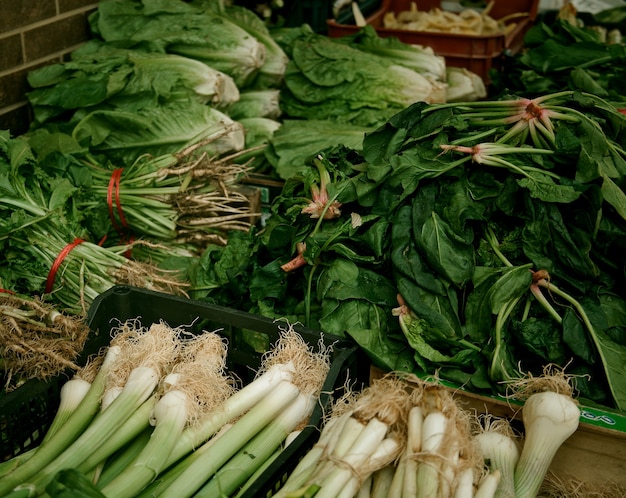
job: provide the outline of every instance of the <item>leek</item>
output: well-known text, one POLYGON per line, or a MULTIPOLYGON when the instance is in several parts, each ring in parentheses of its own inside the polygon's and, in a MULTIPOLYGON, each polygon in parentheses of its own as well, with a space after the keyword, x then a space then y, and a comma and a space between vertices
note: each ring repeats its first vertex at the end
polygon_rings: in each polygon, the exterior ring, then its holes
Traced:
MULTIPOLYGON (((91 387, 91 382, 76 377, 65 382, 60 391, 60 401, 59 406, 51 423, 47 430, 41 443, 42 444, 51 438, 67 421, 71 415, 78 407, 88 392, 91 387)), ((38 447, 34 447, 29 450, 14 457, 4 462, 0 463, 0 476, 5 475, 17 467, 22 464, 36 452, 38 447)))
POLYGON ((95 416, 75 440, 43 468, 39 469, 36 475, 31 475, 19 482, 20 487, 31 489, 40 494, 57 472, 63 469, 78 467, 96 448, 106 442, 119 428, 153 393, 164 371, 170 367, 179 352, 178 331, 163 324, 153 324, 148 330, 137 326, 131 321, 120 326, 115 332, 110 347, 119 347, 119 352, 115 363, 106 372, 107 387, 115 389, 123 384, 123 388, 108 406, 95 416))
POLYGON ((221 495, 232 496, 261 465, 269 459, 291 431, 308 419, 312 412, 316 402, 316 398, 309 394, 300 394, 277 418, 263 429, 214 475, 194 496, 198 498, 211 498, 221 495))
POLYGON ((238 420, 205 452, 193 452, 187 457, 184 470, 177 479, 158 495, 164 498, 177 498, 190 497, 237 452, 250 440, 279 415, 299 394, 299 389, 294 385, 288 382, 283 382, 238 420))
POLYGON ((77 470, 87 473, 103 467, 108 458, 124 447, 136 438, 150 426, 149 421, 149 417, 156 402, 155 396, 151 396, 148 400, 141 405, 119 428, 116 432, 109 437, 104 443, 93 449, 93 452, 89 455, 77 466, 77 470))
POLYGON ((213 409, 224 401, 231 393, 231 382, 224 374, 226 350, 223 340, 218 334, 203 333, 184 343, 180 361, 172 367, 172 371, 162 382, 163 393, 154 407, 151 417, 151 422, 155 427, 149 442, 127 469, 101 489, 106 496, 118 498, 132 497, 139 493, 165 469, 169 457, 187 424, 192 423, 203 413, 213 409))
MULTIPOLYGON (((190 454, 183 463, 184 469, 175 481, 166 486, 159 496, 180 498, 192 495, 209 479, 236 453, 277 417, 292 401, 301 395, 310 396, 318 396, 329 369, 328 351, 323 350, 318 353, 311 352, 309 345, 291 328, 282 331, 279 341, 274 345, 272 351, 264 357, 263 368, 269 369, 277 365, 292 365, 293 373, 291 380, 281 381, 268 393, 254 404, 215 442, 208 441, 210 448, 205 452, 200 451, 190 454)), ((176 457, 176 447, 172 456, 176 457)))
POLYGON ((100 400, 105 388, 109 373, 119 359, 122 349, 118 346, 110 346, 107 351, 99 370, 92 382, 89 390, 78 407, 73 412, 55 434, 39 446, 32 456, 22 465, 18 467, 0 479, 0 495, 4 495, 43 470, 48 465, 79 437, 95 416, 100 406, 100 400))

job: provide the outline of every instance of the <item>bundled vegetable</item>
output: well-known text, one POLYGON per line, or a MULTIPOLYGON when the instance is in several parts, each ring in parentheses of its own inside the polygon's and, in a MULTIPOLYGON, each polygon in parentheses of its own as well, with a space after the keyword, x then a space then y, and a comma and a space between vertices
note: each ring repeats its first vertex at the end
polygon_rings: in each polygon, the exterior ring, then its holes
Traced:
POLYGON ((0 279, 11 289, 26 295, 45 295, 74 313, 83 314, 96 296, 118 283, 128 283, 173 293, 182 293, 186 285, 173 273, 161 270, 151 264, 129 260, 124 254, 133 244, 105 248, 89 240, 80 215, 71 200, 76 189, 67 179, 48 176, 39 165, 25 137, 11 139, 6 132, 2 137, 0 163, 0 210, 2 214, 0 225, 0 241, 6 262, 0 270, 0 279))
POLYGON ((400 453, 402 448, 401 430, 403 413, 406 405, 406 395, 402 383, 390 379, 374 384, 345 403, 339 400, 329 419, 324 426, 318 443, 307 453, 275 496, 279 497, 314 496, 321 497, 354 496, 363 482, 374 472, 393 462, 400 453))
MULTIPOLYGON (((235 163, 241 157, 240 153, 224 156, 218 159, 210 156, 206 149, 221 136, 204 139, 179 151, 158 156, 143 155, 126 167, 116 167, 108 161, 103 165, 94 155, 80 152, 66 155, 62 163, 55 154, 40 158, 41 166, 52 171, 64 165, 62 174, 73 182, 78 190, 73 200, 81 210, 85 225, 94 238, 99 239, 106 236, 141 236, 158 243, 187 244, 202 250, 207 241, 217 242, 231 230, 248 230, 256 215, 253 196, 237 185, 239 181, 248 171, 247 165, 235 163)), ((30 142, 42 153, 50 150, 47 146, 56 140, 57 136, 40 131, 31 135, 30 142)))

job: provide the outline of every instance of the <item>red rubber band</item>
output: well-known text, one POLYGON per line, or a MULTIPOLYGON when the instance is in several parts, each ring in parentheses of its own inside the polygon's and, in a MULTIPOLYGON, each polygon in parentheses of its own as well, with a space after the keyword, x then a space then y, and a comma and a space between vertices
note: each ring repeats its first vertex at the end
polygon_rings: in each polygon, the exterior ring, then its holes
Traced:
POLYGON ((7 289, 0 288, 0 293, 15 294, 15 292, 7 289))
POLYGON ((135 241, 135 237, 132 233, 128 235, 126 240, 123 239, 122 242, 126 243, 131 244, 131 248, 130 246, 123 254, 127 259, 131 259, 132 255, 132 245, 135 241))
POLYGON ((113 172, 109 181, 107 196, 107 201, 109 216, 113 225, 118 232, 122 232, 123 228, 128 228, 128 225, 122 210, 120 198, 120 182, 123 168, 116 168, 113 172), (113 197, 115 197, 115 207, 122 226, 118 224, 114 214, 113 197))
POLYGON ((63 261, 67 256, 75 247, 84 242, 84 240, 79 238, 75 238, 73 242, 66 245, 63 249, 57 256, 49 272, 46 282, 45 291, 43 292, 47 293, 51 292, 57 272, 59 268, 63 261))

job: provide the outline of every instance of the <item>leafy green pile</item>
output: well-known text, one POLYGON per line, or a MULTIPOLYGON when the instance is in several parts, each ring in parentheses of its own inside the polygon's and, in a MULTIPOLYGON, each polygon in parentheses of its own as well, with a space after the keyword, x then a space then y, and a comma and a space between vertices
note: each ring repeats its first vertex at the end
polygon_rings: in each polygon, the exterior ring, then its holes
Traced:
POLYGON ((166 101, 191 99, 218 107, 225 107, 239 99, 239 91, 231 77, 197 60, 177 55, 118 48, 97 40, 91 40, 72 52, 70 61, 44 66, 28 73, 28 82, 32 89, 27 96, 34 112, 33 125, 40 125, 59 117, 75 123, 93 110, 122 108, 133 111, 156 106, 166 101))
POLYGON ((546 364, 556 363, 576 375, 581 399, 626 410, 626 383, 623 374, 626 359, 626 315, 624 258, 626 222, 626 153, 622 147, 626 117, 596 96, 565 91, 533 100, 517 98, 459 104, 413 104, 364 137, 362 152, 340 146, 322 151, 303 174, 288 179, 263 232, 233 236, 225 247, 206 250, 196 276, 194 296, 273 317, 288 317, 329 333, 350 335, 380 367, 433 374, 477 392, 502 392, 505 382, 529 371, 539 375, 546 364))
MULTIPOLYGON (((151 0, 110 0, 101 3, 89 19, 92 32, 107 43, 121 47, 181 55, 199 60, 214 68, 231 76, 239 88, 251 85, 259 70, 265 66, 267 55, 279 58, 275 65, 286 64, 285 56, 268 35, 267 29, 253 12, 243 8, 232 7, 228 13, 222 9, 222 2, 209 0, 196 2, 151 0), (267 49, 267 44, 272 44, 271 50, 267 49), (263 33, 263 40, 257 37, 263 33), (234 11, 235 15, 227 15, 234 11)), ((278 77, 282 76, 278 67, 269 72, 279 70, 278 77)))
POLYGON ((526 34, 524 40, 524 50, 508 60, 503 70, 492 73, 492 96, 502 92, 522 93, 530 97, 565 90, 578 90, 594 94, 614 102, 626 102, 626 46, 620 43, 608 44, 602 39, 596 30, 558 18, 551 21, 547 19, 535 23, 526 34))

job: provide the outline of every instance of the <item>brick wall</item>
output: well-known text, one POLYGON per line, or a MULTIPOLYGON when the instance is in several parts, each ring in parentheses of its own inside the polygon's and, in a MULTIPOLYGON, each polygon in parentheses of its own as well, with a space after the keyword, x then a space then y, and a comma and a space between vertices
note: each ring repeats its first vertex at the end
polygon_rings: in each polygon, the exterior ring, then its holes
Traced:
POLYGON ((0 0, 0 130, 10 130, 15 135, 23 133, 27 130, 30 116, 25 93, 29 90, 26 78, 29 71, 40 66, 60 61, 90 37, 87 20, 87 16, 97 7, 97 0, 0 0))

